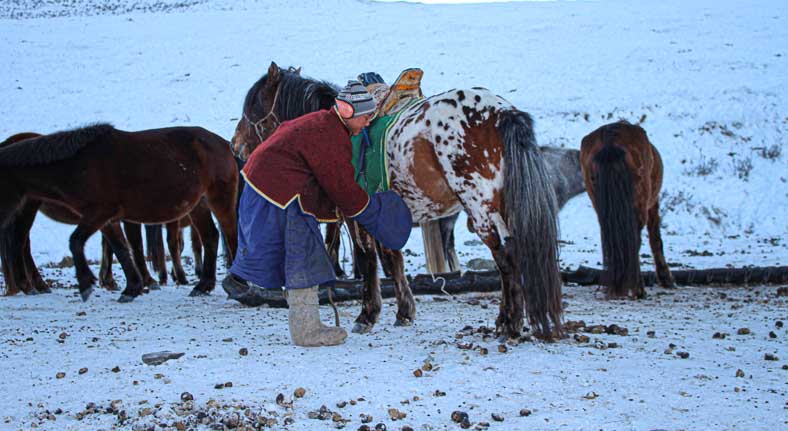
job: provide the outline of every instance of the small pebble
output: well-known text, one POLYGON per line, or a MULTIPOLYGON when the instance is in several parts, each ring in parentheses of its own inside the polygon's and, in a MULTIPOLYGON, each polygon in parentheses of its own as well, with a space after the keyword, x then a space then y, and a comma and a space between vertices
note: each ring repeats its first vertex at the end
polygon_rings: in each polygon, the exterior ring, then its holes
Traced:
POLYGON ((188 392, 183 392, 180 396, 181 401, 185 402, 187 401, 191 401, 194 399, 192 394, 188 392))
POLYGON ((680 351, 676 353, 680 358, 685 359, 689 358, 690 354, 688 352, 680 351))
POLYGON ((780 359, 776 356, 776 355, 768 353, 765 353, 764 358, 767 361, 776 361, 780 359))
POLYGON ((247 356, 248 354, 248 349, 246 348, 241 348, 239 351, 239 355, 243 356, 247 356))
POLYGON ((739 369, 737 369, 736 374, 735 374, 737 378, 741 378, 745 377, 745 374, 743 370, 739 369))
POLYGON ((421 369, 417 369, 413 371, 413 375, 416 377, 422 377, 423 373, 421 369))
POLYGON ((750 329, 745 327, 746 328, 740 328, 737 330, 737 334, 740 335, 747 335, 751 333, 750 329))
POLYGON ((82 375, 88 372, 88 368, 87 368, 84 367, 79 369, 78 374, 82 375))
POLYGON ((504 417, 501 415, 497 413, 492 413, 492 415, 491 416, 494 421, 500 422, 504 421, 504 417))
POLYGON ((296 389, 295 388, 294 395, 297 398, 303 398, 305 395, 306 391, 304 388, 300 387, 296 389))
POLYGON ((532 412, 530 409, 524 408, 525 409, 521 409, 519 413, 521 415, 519 416, 525 417, 529 416, 533 413, 532 412))
POLYGON ((63 372, 58 372, 56 375, 57 380, 58 379, 61 379, 65 377, 67 375, 63 372))

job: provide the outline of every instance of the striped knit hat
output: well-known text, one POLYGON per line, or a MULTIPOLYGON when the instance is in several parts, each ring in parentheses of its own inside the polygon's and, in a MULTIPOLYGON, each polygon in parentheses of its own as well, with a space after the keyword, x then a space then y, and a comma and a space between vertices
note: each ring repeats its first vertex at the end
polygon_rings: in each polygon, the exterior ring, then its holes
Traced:
POLYGON ((372 113, 376 111, 376 103, 372 96, 362 84, 356 80, 349 80, 346 86, 340 91, 336 97, 336 103, 338 112, 345 118, 352 118, 372 113))

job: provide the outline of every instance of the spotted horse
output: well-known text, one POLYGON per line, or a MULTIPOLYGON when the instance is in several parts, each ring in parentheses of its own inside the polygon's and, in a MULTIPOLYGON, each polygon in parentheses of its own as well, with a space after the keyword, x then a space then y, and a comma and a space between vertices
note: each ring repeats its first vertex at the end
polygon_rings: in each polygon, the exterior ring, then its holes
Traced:
MULTIPOLYGON (((391 188, 403 198, 411 210, 415 223, 453 215, 464 209, 474 230, 489 248, 501 274, 502 298, 496 324, 499 334, 506 337, 520 336, 526 316, 536 336, 551 340, 561 334, 561 283, 558 265, 557 226, 557 204, 543 157, 537 147, 531 116, 484 88, 449 90, 407 106, 387 133, 388 180, 391 188)), ((317 99, 328 96, 332 87, 322 82, 303 77, 289 69, 282 69, 272 63, 268 72, 249 91, 233 141, 234 148, 240 152, 250 151, 282 121, 295 118, 286 108, 304 106, 302 114, 327 107, 317 99)), ((354 332, 367 332, 375 325, 380 313, 382 300, 374 264, 362 265, 365 278, 362 309, 356 321, 354 332)), ((399 287, 397 321, 406 324, 415 320, 415 300, 406 282, 399 287)), ((369 262, 376 262, 376 243, 360 227, 354 227, 350 231, 369 262)), ((398 276, 403 278, 404 268, 401 252, 381 249, 383 263, 398 276)))

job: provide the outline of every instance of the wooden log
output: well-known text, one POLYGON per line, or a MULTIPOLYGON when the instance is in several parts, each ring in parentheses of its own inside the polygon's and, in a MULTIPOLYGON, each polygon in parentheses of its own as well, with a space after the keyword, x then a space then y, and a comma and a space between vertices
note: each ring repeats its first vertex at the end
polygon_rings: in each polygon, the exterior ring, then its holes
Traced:
MULTIPOLYGON (((780 266, 776 267, 715 268, 707 269, 676 270, 671 272, 677 285, 694 286, 727 285, 762 284, 768 284, 779 285, 788 284, 788 266, 780 266)), ((602 270, 581 265, 577 270, 573 271, 562 272, 562 278, 564 282, 570 282, 582 285, 599 285, 604 284, 604 274, 602 270)), ((657 282, 655 273, 651 271, 641 272, 645 286, 655 286, 657 282)))
MULTIPOLYGON (((677 284, 688 286, 722 286, 751 284, 788 285, 788 266, 774 267, 724 268, 717 268, 698 270, 677 270, 672 273, 677 284)), ((411 289, 415 295, 435 295, 456 294, 472 292, 497 292, 500 288, 500 279, 497 271, 468 271, 461 274, 457 272, 432 275, 424 274, 408 278, 411 289)), ((581 265, 575 271, 562 271, 562 281, 585 286, 600 285, 603 274, 602 270, 581 265)), ((362 299, 363 280, 338 280, 332 290, 334 303, 362 299)), ((395 297, 393 280, 385 278, 380 280, 381 293, 384 298, 395 297)), ((655 272, 642 272, 645 286, 652 286, 656 284, 655 272)), ((320 304, 329 304, 328 290, 321 288, 319 292, 320 304)), ((283 296, 280 300, 266 302, 269 306, 278 308, 287 306, 283 296)))

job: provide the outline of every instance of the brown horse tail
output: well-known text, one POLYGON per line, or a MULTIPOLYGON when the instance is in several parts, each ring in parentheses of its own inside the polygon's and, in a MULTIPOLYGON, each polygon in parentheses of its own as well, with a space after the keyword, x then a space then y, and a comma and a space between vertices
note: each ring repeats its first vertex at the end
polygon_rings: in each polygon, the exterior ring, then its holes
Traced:
POLYGON ((148 250, 148 257, 151 261, 154 271, 159 274, 166 272, 165 261, 165 255, 163 238, 161 225, 145 225, 146 239, 148 250))
POLYGON ((527 113, 513 110, 501 112, 498 128, 504 141, 504 202, 506 221, 511 237, 504 240, 510 250, 509 257, 515 278, 523 288, 526 305, 526 314, 530 323, 544 338, 549 339, 561 333, 562 300, 560 274, 558 264, 558 226, 557 221, 558 209, 555 195, 543 157, 537 146, 531 117, 527 113))
POLYGON ((626 151, 612 144, 612 133, 603 133, 604 147, 593 158, 596 168, 595 182, 593 189, 598 218, 600 225, 604 267, 606 271, 608 294, 612 296, 626 296, 628 288, 635 288, 640 279, 640 271, 638 253, 640 245, 640 236, 634 202, 634 189, 632 175, 625 161, 626 151))

